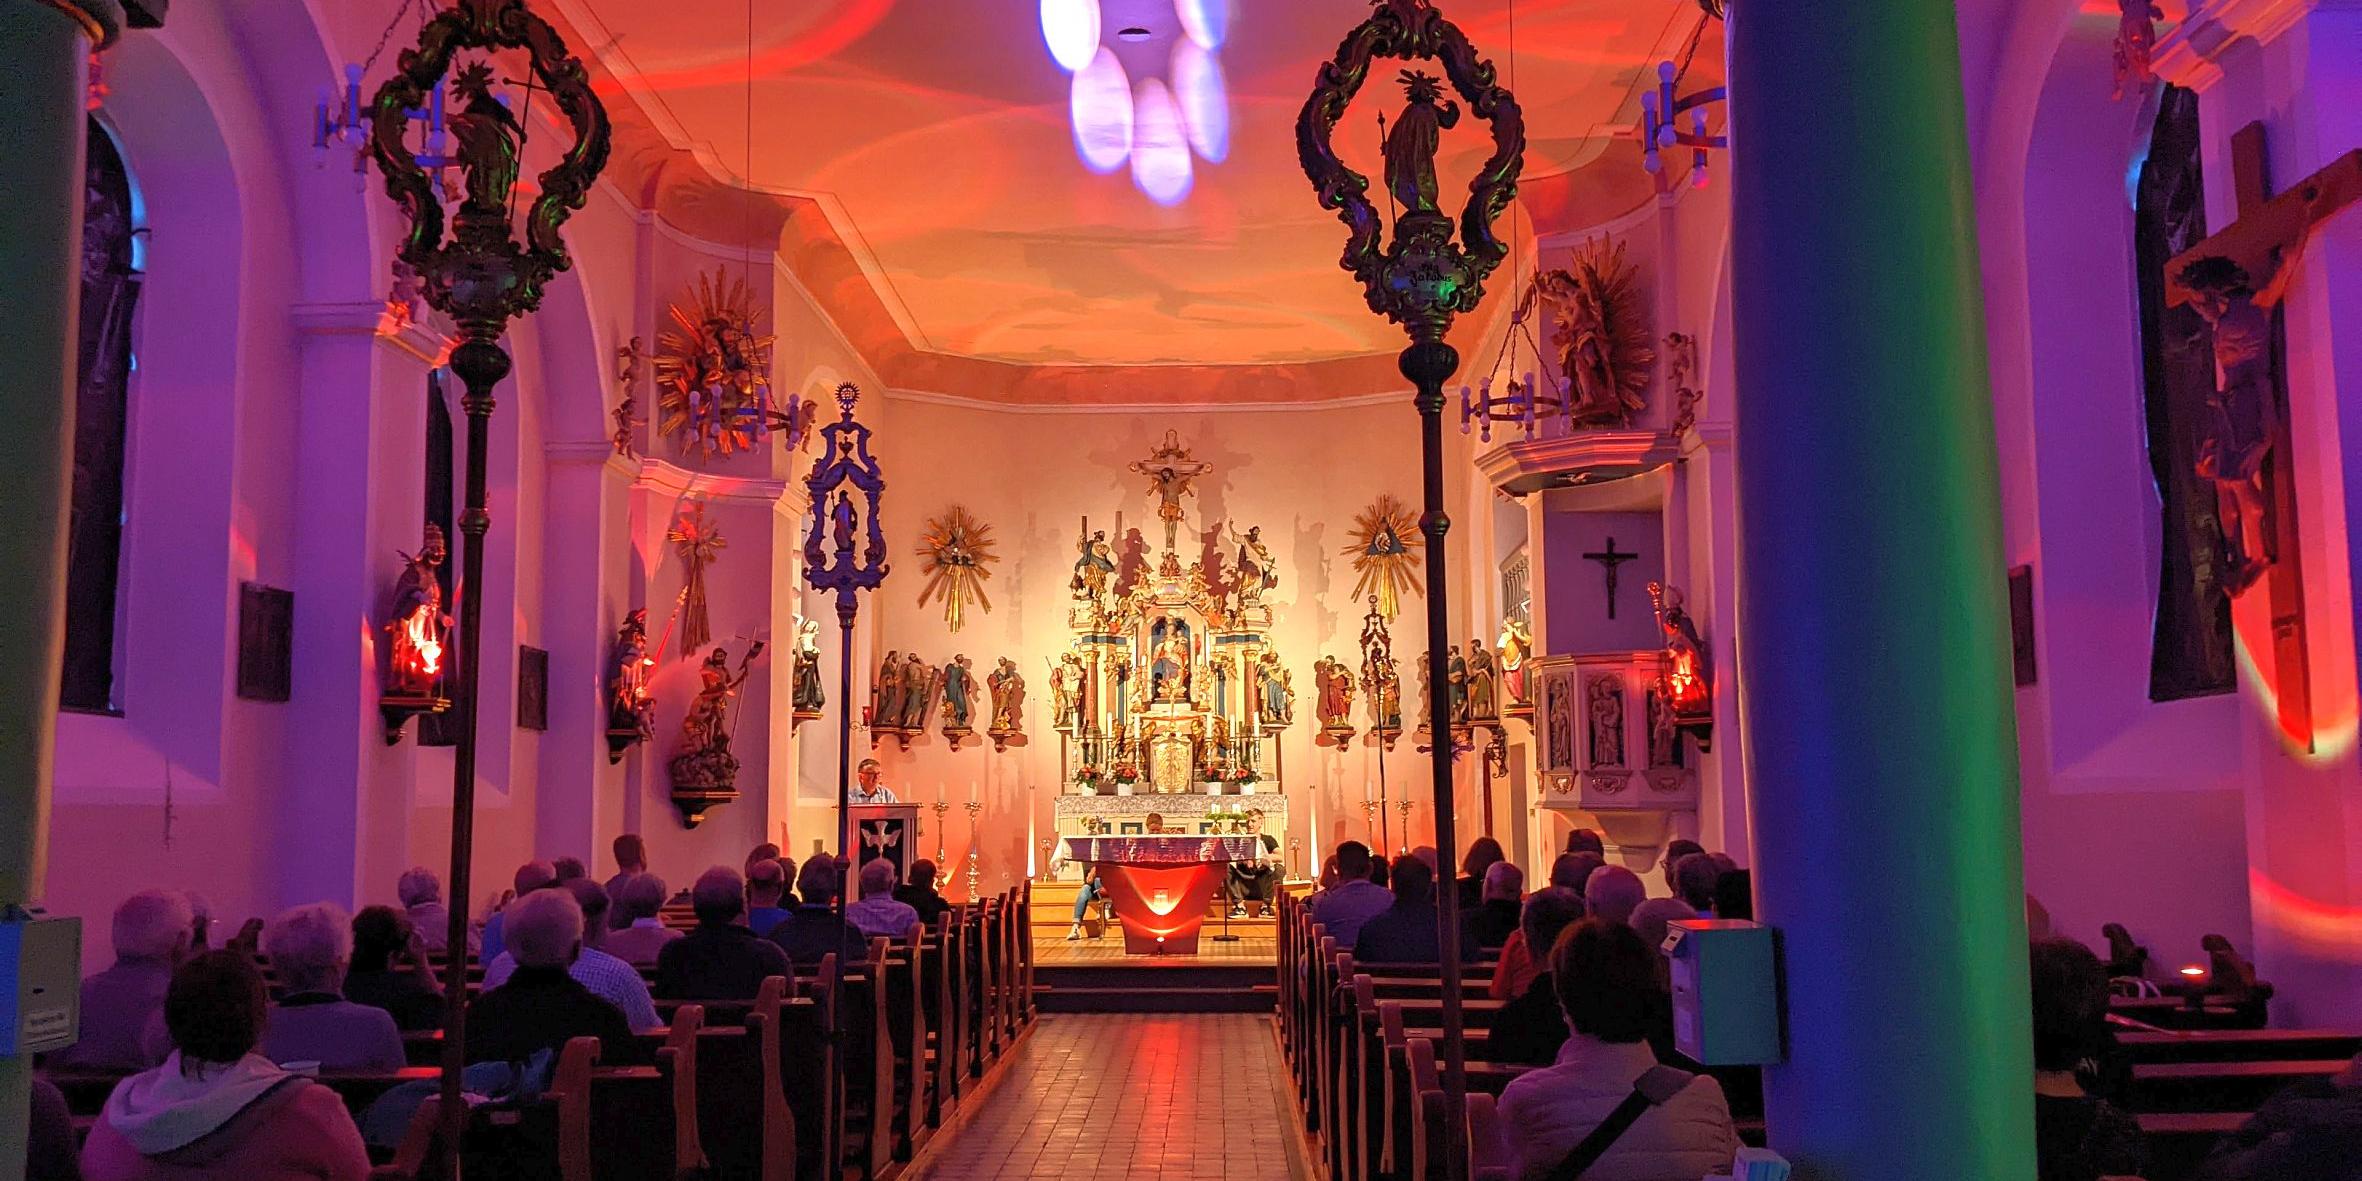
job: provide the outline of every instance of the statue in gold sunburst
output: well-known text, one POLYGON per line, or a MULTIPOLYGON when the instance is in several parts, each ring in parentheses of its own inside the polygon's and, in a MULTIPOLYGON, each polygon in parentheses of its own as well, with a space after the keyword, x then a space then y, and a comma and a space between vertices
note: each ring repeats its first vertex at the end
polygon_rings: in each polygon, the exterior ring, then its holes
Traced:
POLYGON ((1552 345, 1565 375, 1568 394, 1566 413, 1575 429, 1627 429, 1646 406, 1656 358, 1637 267, 1628 260, 1622 243, 1599 237, 1576 250, 1569 269, 1548 271, 1538 275, 1526 299, 1542 298, 1552 312, 1552 345))
POLYGON ((1358 577, 1352 597, 1374 596, 1376 611, 1389 621, 1396 616, 1403 595, 1423 593, 1420 572, 1423 542, 1417 533, 1415 517, 1393 495, 1382 495, 1357 516, 1345 554, 1351 558, 1358 577))
POLYGON ((972 600, 987 614, 992 608, 983 586, 991 576, 990 566, 998 561, 990 526, 974 519, 963 507, 953 506, 945 515, 927 521, 919 547, 925 580, 917 603, 923 607, 934 597, 941 597, 948 629, 956 634, 962 627, 968 603, 972 600))
POLYGON ((683 453, 695 451, 706 460, 753 448, 771 430, 770 373, 774 336, 758 334, 751 292, 744 278, 726 279, 718 273, 699 277, 692 305, 674 304, 668 309, 673 325, 661 333, 655 364, 661 412, 660 433, 674 438, 683 453))

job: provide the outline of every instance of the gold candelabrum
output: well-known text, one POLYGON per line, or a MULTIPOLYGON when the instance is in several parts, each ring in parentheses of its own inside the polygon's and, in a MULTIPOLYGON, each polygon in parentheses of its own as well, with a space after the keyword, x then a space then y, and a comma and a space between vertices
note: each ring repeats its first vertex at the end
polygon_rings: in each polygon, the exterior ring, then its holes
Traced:
POLYGON ((980 875, 980 854, 977 842, 979 821, 984 805, 979 801, 971 801, 963 804, 971 820, 971 837, 966 874, 969 901, 977 900, 980 875))
POLYGON ((947 858, 945 839, 947 835, 948 826, 945 820, 951 805, 941 799, 930 805, 937 818, 937 829, 938 845, 935 859, 939 867, 944 866, 947 858))
POLYGON ((1365 814, 1365 824, 1373 840, 1378 832, 1378 825, 1379 813, 1381 806, 1380 802, 1374 799, 1366 799, 1361 803, 1365 814))
POLYGON ((1289 850, 1289 860, 1296 868, 1299 873, 1307 873, 1309 867, 1302 854, 1303 842, 1302 837, 1290 837, 1288 844, 1289 850))
POLYGON ((1399 852, 1408 853, 1410 846, 1409 816, 1413 808, 1413 802, 1409 797, 1396 801, 1395 805, 1399 816, 1398 829, 1401 836, 1401 847, 1399 852))

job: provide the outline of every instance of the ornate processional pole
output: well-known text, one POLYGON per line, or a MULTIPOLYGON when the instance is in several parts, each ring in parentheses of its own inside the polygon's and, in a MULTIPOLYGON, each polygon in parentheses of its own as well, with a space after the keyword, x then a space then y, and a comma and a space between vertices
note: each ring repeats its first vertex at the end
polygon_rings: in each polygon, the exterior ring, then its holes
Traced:
MULTIPOLYGON (((519 0, 459 0, 430 20, 372 101, 368 149, 408 227, 397 256, 417 274, 425 301, 454 320, 461 338, 449 363, 465 385, 466 467, 456 659, 458 710, 451 839, 449 940, 454 951, 466 948, 478 719, 484 541, 491 521, 487 506, 488 427, 496 385, 510 372, 511 360, 499 341, 509 321, 537 308, 546 283, 571 263, 559 230, 581 205, 608 158, 611 126, 580 59, 570 53, 556 30, 519 0), (538 194, 525 214, 523 243, 515 238, 513 208, 527 128, 493 95, 492 53, 521 50, 533 75, 527 86, 547 91, 576 141, 538 181, 538 194), (456 181, 445 187, 458 198, 448 239, 440 187, 404 140, 412 111, 424 107, 462 49, 485 55, 458 70, 453 89, 463 106, 449 122, 457 140, 456 181)), ((441 1156, 445 1176, 457 1176, 459 1144, 467 1116, 460 1083, 465 1057, 466 956, 454 953, 448 963, 441 1091, 441 1156)))
MULTIPOLYGON (((806 480, 812 514, 804 546, 804 578, 815 589, 833 592, 840 634, 838 857, 851 866, 855 848, 850 802, 853 705, 853 631, 859 608, 858 591, 877 589, 890 569, 878 509, 886 486, 880 466, 868 449, 872 430, 855 421, 853 412, 861 391, 848 381, 835 390, 841 419, 820 429, 824 452, 806 480), (855 553, 857 536, 863 542, 858 560, 855 553)), ((830 1037, 838 1046, 828 1084, 834 1094, 842 1095, 844 1057, 839 1029, 831 1028, 830 1037)), ((825 1134, 824 1161, 841 1162, 840 1129, 833 1120, 825 1134)), ((841 918, 847 892, 840 884, 837 906, 841 918)))
MULTIPOLYGON (((1454 316, 1479 306, 1483 281, 1509 253, 1492 226, 1515 196, 1525 144, 1521 109, 1465 35, 1427 0, 1379 0, 1368 17, 1345 36, 1332 60, 1323 65, 1297 123, 1299 159, 1324 208, 1335 210, 1350 231, 1340 264, 1362 282, 1368 307, 1401 326, 1411 339, 1398 364, 1414 385, 1421 424, 1429 680, 1436 837, 1443 864, 1449 865, 1455 845, 1451 698, 1441 661, 1452 643, 1447 606, 1442 418, 1445 384, 1460 360, 1445 338, 1454 316), (1459 218, 1460 242, 1455 242, 1453 218, 1439 208, 1434 161, 1442 132, 1458 124, 1460 106, 1442 95, 1440 80, 1413 70, 1402 74, 1408 104, 1384 140, 1384 181, 1396 207, 1391 242, 1382 247, 1379 213, 1367 195, 1368 179, 1344 164, 1334 148, 1334 132, 1377 57, 1437 61, 1471 114, 1489 125, 1495 152, 1481 165, 1459 218)), ((1445 1158, 1455 1176, 1463 1167, 1465 1064, 1457 892, 1444 880, 1438 888, 1447 1115, 1445 1158)))

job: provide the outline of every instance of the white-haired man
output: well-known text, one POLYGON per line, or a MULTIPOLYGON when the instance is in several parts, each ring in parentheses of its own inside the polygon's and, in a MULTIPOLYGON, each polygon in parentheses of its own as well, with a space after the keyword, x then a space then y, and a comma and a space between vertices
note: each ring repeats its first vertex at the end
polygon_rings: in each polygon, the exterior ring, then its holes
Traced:
MULTIPOLYGON (((607 934, 604 924, 608 907, 603 888, 585 878, 575 878, 536 893, 562 893, 574 900, 577 911, 590 925, 577 935, 578 952, 569 963, 568 973, 595 995, 617 1007, 633 1030, 661 1028, 664 1024, 655 1009, 649 987, 635 967, 596 946, 607 934)), ((524 965, 517 957, 506 952, 486 965, 483 988, 489 990, 501 987, 524 965)))
MULTIPOLYGON (((441 954, 448 948, 449 912, 442 898, 442 882, 434 871, 424 866, 415 866, 401 875, 397 884, 397 896, 425 950, 432 954, 441 954)), ((467 951, 472 954, 478 950, 478 936, 472 929, 468 935, 467 951)))
POLYGON ((469 1005, 467 1013, 467 1056, 474 1062, 522 1062, 542 1050, 558 1050, 574 1036, 592 1036, 601 1039, 604 1059, 618 1060, 631 1049, 631 1027, 622 1011, 584 986, 570 971, 582 950, 585 916, 570 890, 538 890, 519 899, 506 910, 513 971, 504 984, 491 987, 469 1005))
POLYGON ((858 876, 860 899, 846 907, 845 918, 864 935, 871 937, 883 936, 898 941, 915 939, 921 921, 915 907, 892 897, 900 874, 892 861, 882 856, 874 858, 863 865, 858 876))
POLYGON ((330 902, 293 908, 275 917, 263 932, 262 946, 282 991, 282 999, 270 1008, 260 1053, 281 1065, 310 1061, 325 1070, 396 1071, 406 1065, 404 1048, 395 1020, 386 1010, 347 1001, 341 991, 352 953, 351 921, 342 908, 330 902))
MULTIPOLYGON (((522 864, 513 876, 511 904, 534 892, 552 887, 557 883, 557 873, 551 862, 536 860, 522 864)), ((478 954, 488 965, 504 952, 504 910, 491 915, 482 927, 478 954)))
POLYGON ((136 1072, 155 1065, 142 1042, 151 1020, 160 1016, 172 975, 190 947, 195 916, 185 893, 151 888, 128 897, 114 912, 111 933, 115 964, 83 980, 80 991, 81 1039, 73 1046, 50 1057, 52 1065, 75 1070, 136 1072))
POLYGON ((681 933, 665 926, 658 916, 668 896, 666 883, 654 874, 641 873, 625 878, 612 901, 619 928, 605 937, 601 949, 637 967, 653 967, 658 961, 659 954, 667 944, 682 937, 681 933))

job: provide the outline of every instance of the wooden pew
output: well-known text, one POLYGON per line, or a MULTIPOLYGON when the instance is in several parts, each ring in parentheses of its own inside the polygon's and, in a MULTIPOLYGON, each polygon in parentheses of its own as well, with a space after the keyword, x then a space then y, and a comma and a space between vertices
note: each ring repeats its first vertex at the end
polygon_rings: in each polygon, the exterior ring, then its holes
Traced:
POLYGON ((2333 1077, 2346 1069, 2350 1060, 2340 1059, 2156 1063, 2133 1067, 2134 1108, 2141 1113, 2253 1111, 2273 1094, 2294 1083, 2333 1077))
POLYGON ((2263 1029, 2259 1030, 2196 1030, 2118 1033, 2117 1041, 2134 1064, 2181 1062, 2209 1062, 2349 1058, 2362 1053, 2362 1032, 2324 1029, 2263 1029))

